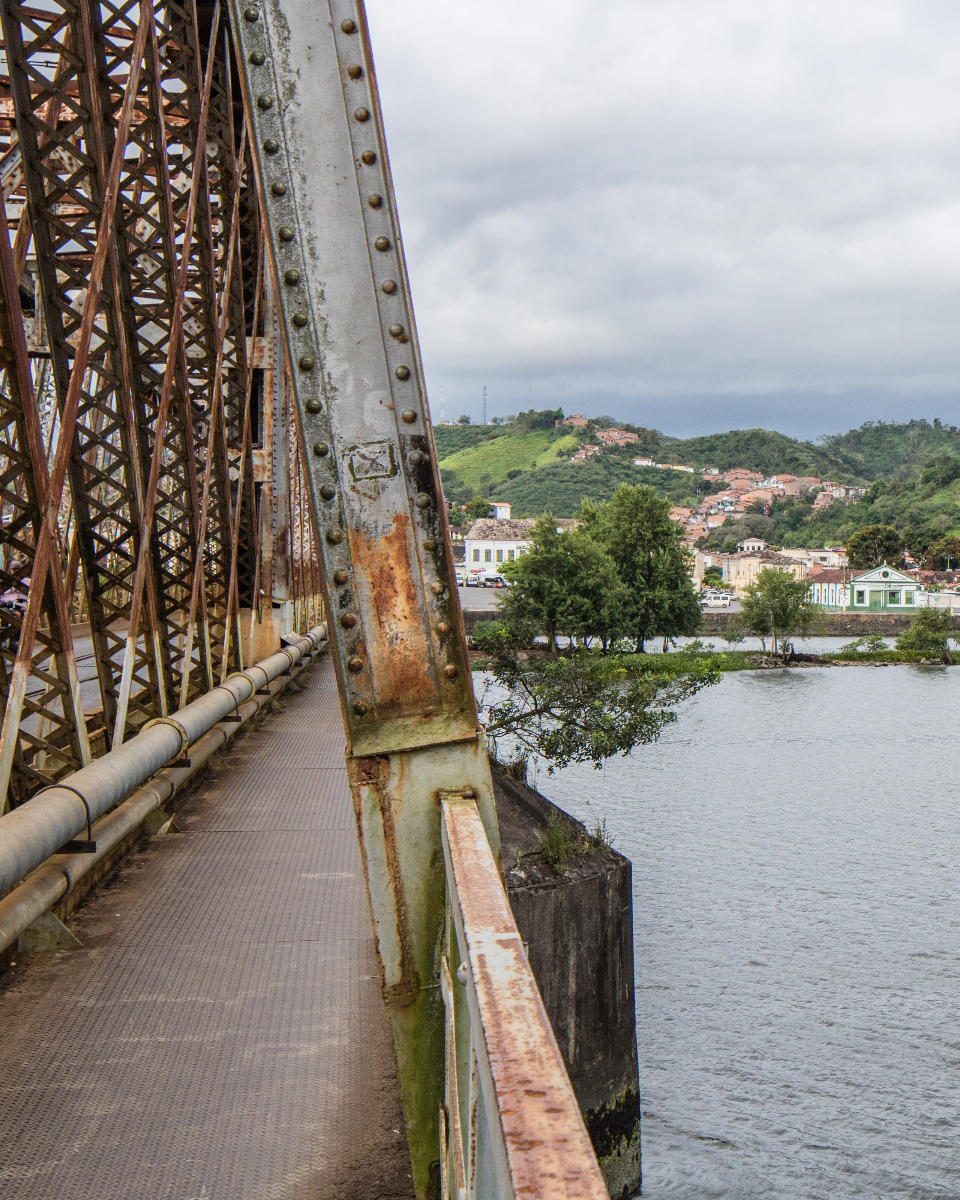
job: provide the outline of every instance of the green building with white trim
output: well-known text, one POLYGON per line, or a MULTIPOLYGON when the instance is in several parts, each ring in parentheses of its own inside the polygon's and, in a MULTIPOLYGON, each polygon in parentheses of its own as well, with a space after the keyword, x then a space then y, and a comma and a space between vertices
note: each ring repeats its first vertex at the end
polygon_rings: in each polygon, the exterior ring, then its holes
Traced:
POLYGON ((861 612, 912 612, 927 605, 923 586, 912 577, 884 563, 867 571, 858 573, 848 568, 825 570, 810 579, 810 599, 828 611, 861 612))

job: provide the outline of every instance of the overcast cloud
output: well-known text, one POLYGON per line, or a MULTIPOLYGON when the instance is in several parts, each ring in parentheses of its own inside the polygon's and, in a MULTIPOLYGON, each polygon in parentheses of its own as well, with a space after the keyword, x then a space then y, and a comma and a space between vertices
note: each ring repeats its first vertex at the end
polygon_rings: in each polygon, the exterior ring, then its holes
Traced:
POLYGON ((479 418, 481 387, 487 383, 489 417, 532 406, 607 414, 682 435, 759 424, 809 438, 876 419, 960 416, 960 4, 949 0, 486 0, 366 0, 432 408, 438 419, 443 389, 446 415, 479 418))

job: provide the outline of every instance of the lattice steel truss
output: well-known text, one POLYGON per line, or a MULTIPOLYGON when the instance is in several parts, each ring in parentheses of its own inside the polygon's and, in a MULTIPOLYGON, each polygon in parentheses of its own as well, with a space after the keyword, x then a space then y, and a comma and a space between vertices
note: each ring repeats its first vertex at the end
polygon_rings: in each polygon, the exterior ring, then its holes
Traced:
POLYGON ((0 791, 8 808, 130 736, 152 718, 172 712, 241 665, 243 639, 266 609, 286 603, 287 624, 302 627, 319 619, 317 551, 280 328, 273 310, 247 135, 227 25, 216 4, 130 0, 0 0, 4 60, 0 68, 0 536, 0 681, 6 709, 0 739, 0 791))

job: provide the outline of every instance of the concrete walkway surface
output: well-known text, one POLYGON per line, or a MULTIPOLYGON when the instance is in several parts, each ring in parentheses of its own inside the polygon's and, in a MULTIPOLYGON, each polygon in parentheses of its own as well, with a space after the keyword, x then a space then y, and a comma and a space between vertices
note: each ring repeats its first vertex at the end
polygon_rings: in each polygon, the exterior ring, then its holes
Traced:
POLYGON ((21 958, 0 989, 0 1195, 5 1200, 312 1200, 405 1200, 413 1194, 395 1074, 378 980, 365 890, 343 759, 343 734, 332 667, 328 659, 301 678, 307 690, 284 697, 285 709, 236 739, 225 753, 228 770, 208 777, 180 806, 176 832, 149 841, 97 890, 71 922, 83 949, 21 958))

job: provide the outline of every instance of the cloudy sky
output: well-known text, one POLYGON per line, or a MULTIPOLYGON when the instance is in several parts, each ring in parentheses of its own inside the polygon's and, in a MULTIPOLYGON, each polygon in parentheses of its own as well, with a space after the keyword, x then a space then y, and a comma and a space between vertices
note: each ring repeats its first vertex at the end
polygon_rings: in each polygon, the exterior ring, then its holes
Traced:
POLYGON ((642 423, 682 436, 756 424, 811 438, 869 420, 925 416, 960 422, 960 4, 952 0, 454 0, 366 0, 433 414, 478 417, 482 388, 488 387, 488 417, 548 405, 642 423))

